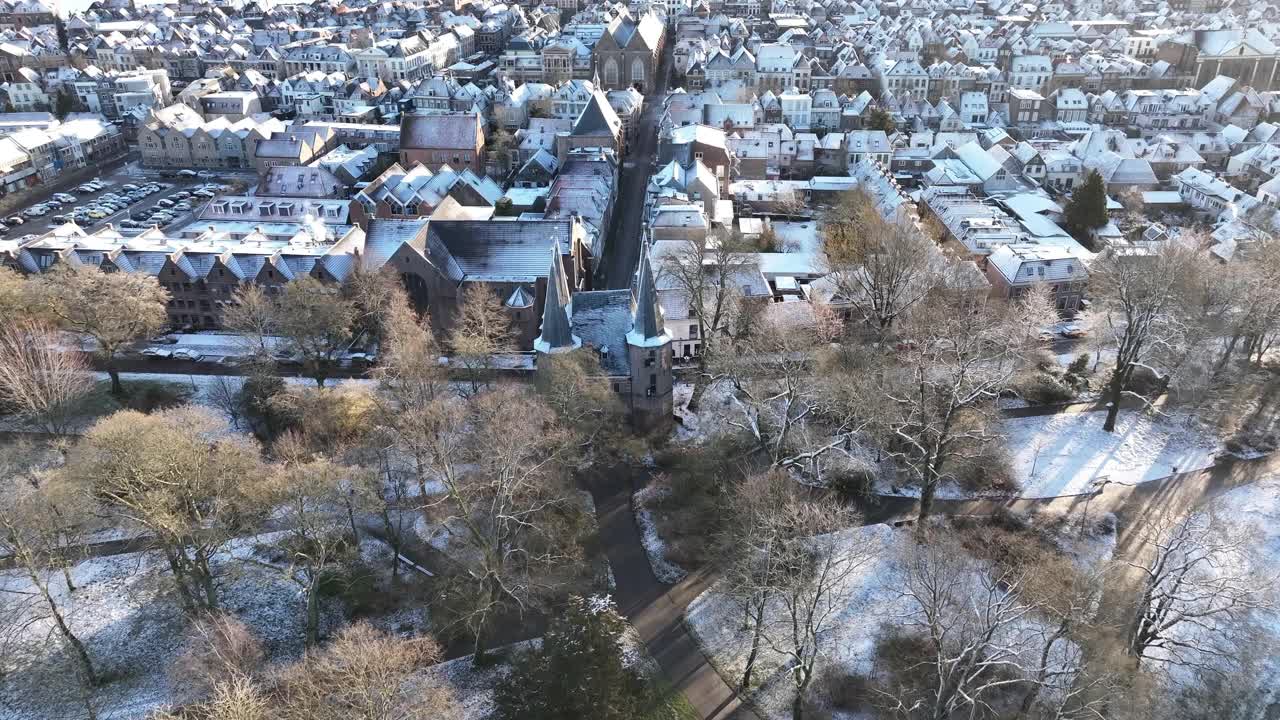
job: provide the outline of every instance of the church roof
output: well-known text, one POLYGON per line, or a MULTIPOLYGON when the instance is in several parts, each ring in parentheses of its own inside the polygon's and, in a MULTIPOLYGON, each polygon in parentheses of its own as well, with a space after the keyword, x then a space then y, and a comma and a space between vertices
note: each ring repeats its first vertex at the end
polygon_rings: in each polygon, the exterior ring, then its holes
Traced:
POLYGON ((595 91, 575 123, 572 134, 576 136, 605 135, 617 136, 622 124, 616 112, 608 102, 607 98, 601 91, 595 91))
POLYGON ((573 335, 569 318, 571 310, 571 300, 569 288, 558 246, 554 246, 551 253, 551 264, 548 276, 546 295, 543 312, 540 335, 535 341, 534 346, 536 351, 547 353, 575 348, 581 346, 581 340, 573 335))

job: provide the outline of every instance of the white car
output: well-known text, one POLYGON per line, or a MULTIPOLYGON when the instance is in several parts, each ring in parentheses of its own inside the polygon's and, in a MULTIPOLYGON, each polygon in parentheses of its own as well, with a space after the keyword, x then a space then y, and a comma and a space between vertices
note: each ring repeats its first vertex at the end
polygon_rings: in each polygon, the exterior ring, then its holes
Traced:
POLYGON ((171 351, 170 356, 175 359, 197 361, 201 359, 201 354, 191 349, 180 348, 171 351))
POLYGON ((167 358, 171 356, 171 351, 161 348, 149 347, 142 350, 141 355, 154 358, 167 358))

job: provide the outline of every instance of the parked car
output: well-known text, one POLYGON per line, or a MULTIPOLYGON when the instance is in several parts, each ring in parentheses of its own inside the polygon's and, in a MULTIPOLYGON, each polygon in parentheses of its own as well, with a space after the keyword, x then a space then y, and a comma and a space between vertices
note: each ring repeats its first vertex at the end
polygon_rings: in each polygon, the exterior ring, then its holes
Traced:
POLYGON ((11 229, 6 225, 0 223, 0 235, 4 235, 8 233, 11 229))
POLYGON ((160 335, 149 340, 150 343, 155 344, 176 344, 179 342, 178 338, 168 335, 160 335))
POLYGON ((179 170, 177 174, 182 177, 195 177, 199 174, 195 170, 187 169, 179 170))
POLYGON ((160 348, 149 347, 142 350, 141 355, 152 358, 166 358, 171 357, 172 354, 169 350, 160 348))
POLYGON ((1085 337, 1088 333, 1084 328, 1077 325, 1072 324, 1064 326, 1060 329, 1060 334, 1064 337, 1074 339, 1085 337))
POLYGON ((167 208, 172 206, 176 204, 175 201, 167 198, 156 201, 158 206, 167 208))
POLYGON ((5 219, 4 222, 9 225, 21 225, 26 221, 19 215, 14 215, 5 219))
POLYGON ((180 348, 173 350, 169 355, 175 359, 194 361, 199 361, 203 355, 193 350, 185 348, 180 348))

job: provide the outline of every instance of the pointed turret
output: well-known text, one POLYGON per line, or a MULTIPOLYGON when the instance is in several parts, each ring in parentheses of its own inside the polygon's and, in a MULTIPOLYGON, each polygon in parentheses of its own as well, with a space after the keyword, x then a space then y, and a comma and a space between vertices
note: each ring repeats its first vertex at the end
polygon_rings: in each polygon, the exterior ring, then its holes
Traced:
POLYGON ((670 337, 665 331, 663 313, 658 301, 657 293, 649 258, 647 246, 642 251, 639 265, 633 287, 633 326, 627 337, 628 343, 639 346, 650 347, 670 342, 670 337))
POLYGON ((534 349, 541 353, 551 353, 571 350, 581 346, 581 340, 572 334, 570 319, 572 311, 571 295, 559 251, 558 243, 552 243, 551 264, 548 276, 546 295, 541 326, 541 333, 534 343, 534 349))

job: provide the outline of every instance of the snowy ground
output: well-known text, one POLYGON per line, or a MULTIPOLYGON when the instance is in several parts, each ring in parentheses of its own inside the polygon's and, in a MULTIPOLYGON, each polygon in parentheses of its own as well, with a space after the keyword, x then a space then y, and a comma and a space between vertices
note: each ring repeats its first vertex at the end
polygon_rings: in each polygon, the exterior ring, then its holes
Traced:
MULTIPOLYGON (((138 718, 167 703, 183 700, 181 683, 174 683, 167 673, 181 649, 185 620, 172 593, 172 581, 158 556, 137 553, 82 561, 71 570, 76 592, 68 593, 60 575, 54 575, 50 585, 71 629, 83 640, 100 671, 113 679, 95 693, 94 702, 102 718, 138 718)), ((79 717, 82 712, 75 690, 74 677, 60 651, 61 643, 41 605, 25 602, 22 594, 35 588, 26 577, 13 570, 0 573, 0 604, 17 611, 32 624, 6 627, 6 643, 2 664, 6 679, 0 692, 0 715, 9 720, 79 717)), ((249 554, 253 541, 246 539, 216 561, 221 579, 220 604, 249 625, 264 644, 271 661, 295 658, 301 653, 303 636, 303 609, 297 586, 276 570, 253 564, 231 562, 231 556, 249 554)), ((336 622, 335 608, 328 608, 326 623, 336 622)))
MULTIPOLYGON (((901 549, 912 542, 909 530, 898 530, 884 524, 849 529, 815 539, 824 546, 865 559, 840 587, 828 596, 837 599, 835 615, 821 641, 823 652, 815 669, 819 678, 828 668, 850 676, 872 673, 877 638, 883 625, 900 625, 913 609, 896 588, 903 570, 901 549)), ((731 685, 739 682, 750 650, 752 631, 743 624, 743 608, 723 592, 722 580, 691 602, 684 619, 713 665, 731 685)), ((791 717, 794 687, 783 656, 764 641, 753 672, 753 700, 763 720, 783 720, 791 717)), ((1055 541, 1063 552, 1084 567, 1109 561, 1115 546, 1114 535, 1080 538, 1073 529, 1064 529, 1055 541)), ((1042 619, 1030 616, 1005 628, 1007 647, 1040 652, 1033 638, 1042 637, 1046 627, 1042 619)), ((764 627, 785 647, 789 625, 778 601, 767 609, 764 627)), ((825 708, 838 720, 861 720, 867 716, 833 708, 825 708)), ((822 705, 820 693, 815 692, 813 701, 822 705)))
MULTIPOLYGON (((183 695, 184 685, 167 674, 181 651, 187 622, 172 591, 172 580, 162 559, 154 554, 137 553, 86 560, 71 568, 76 590, 69 594, 59 573, 52 574, 50 588, 70 627, 85 644, 100 673, 111 679, 95 692, 93 700, 100 718, 118 720, 141 718, 161 706, 193 699, 183 695)), ((7 720, 40 720, 83 717, 74 675, 61 650, 61 642, 44 608, 29 593, 35 588, 24 574, 11 570, 0 572, 0 716, 7 720)), ((279 569, 254 562, 236 562, 255 556, 254 546, 277 541, 279 532, 236 540, 215 559, 221 607, 246 623, 263 643, 270 663, 288 662, 301 655, 304 633, 304 608, 298 586, 279 569)), ((429 618, 425 607, 405 607, 371 619, 377 627, 404 636, 426 632, 429 618)), ((367 538, 361 542, 361 557, 374 568, 389 568, 390 550, 381 542, 367 538)), ((326 633, 343 623, 342 607, 333 601, 324 603, 321 633, 326 633)))
MULTIPOLYGON (((826 646, 831 651, 824 662, 838 665, 853 673, 870 672, 876 634, 881 624, 901 615, 901 607, 885 585, 895 572, 894 554, 889 550, 895 542, 904 542, 905 531, 895 530, 885 524, 845 530, 833 536, 844 546, 860 547, 871 553, 871 558, 853 574, 841 593, 849 600, 839 612, 826 646)), ((686 621, 712 664, 731 685, 740 680, 750 648, 751 632, 743 627, 743 609, 729 597, 721 593, 722 583, 717 583, 693 601, 686 612, 686 621)), ((763 643, 754 673, 762 684, 753 699, 766 720, 789 718, 794 692, 789 674, 783 671, 783 657, 763 643)), ((779 622, 780 614, 771 621, 779 622)))
MULTIPOLYGON (((1280 644, 1280 588, 1273 581, 1280 569, 1280 477, 1272 476, 1255 483, 1230 490, 1214 501, 1214 508, 1221 518, 1229 518, 1232 530, 1252 533, 1252 541, 1247 550, 1247 557, 1228 558, 1214 567, 1227 567, 1240 563, 1248 563, 1265 577, 1273 578, 1271 585, 1262 591, 1272 593, 1270 600, 1273 607, 1253 613, 1259 631, 1270 634, 1265 640, 1273 644, 1273 650, 1280 644)), ((1280 653, 1272 653, 1259 670, 1264 677, 1257 685, 1270 693, 1270 702, 1280 702, 1280 653)), ((1186 640, 1190 639, 1184 635, 1178 639, 1186 640)))
POLYGON ((1024 497, 1046 497, 1089 493, 1096 487, 1094 482, 1104 478, 1114 483, 1134 483, 1156 479, 1171 474, 1211 466, 1220 444, 1192 419, 1181 415, 1155 416, 1135 410, 1124 410, 1120 414, 1115 432, 1107 433, 1102 428, 1105 413, 1100 412, 1066 413, 1036 417, 1009 419, 1002 422, 1012 465, 1022 484, 1024 497))
POLYGON ((640 528, 642 541, 654 576, 661 582, 675 584, 687 576, 687 571, 666 559, 666 547, 651 513, 650 504, 660 499, 667 489, 651 484, 635 493, 632 500, 635 517, 640 528))
MULTIPOLYGON (((512 667, 504 662, 481 668, 474 664, 472 656, 468 655, 438 664, 426 669, 416 681, 430 687, 448 688, 458 715, 449 715, 457 720, 485 720, 493 714, 494 691, 497 684, 510 673, 512 667)), ((541 640, 537 639, 502 648, 505 653, 535 647, 541 640)))

